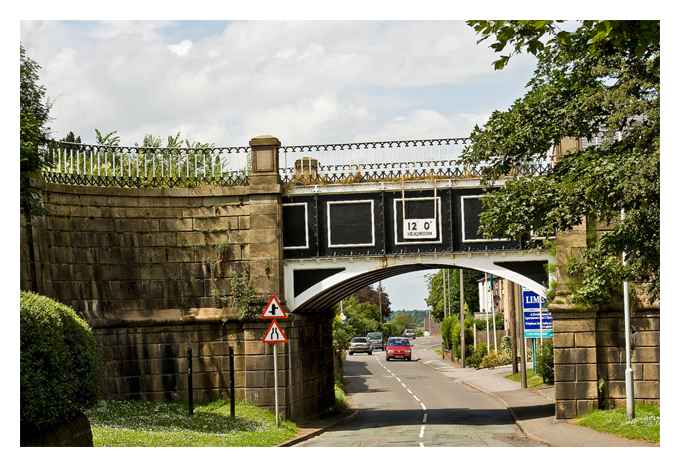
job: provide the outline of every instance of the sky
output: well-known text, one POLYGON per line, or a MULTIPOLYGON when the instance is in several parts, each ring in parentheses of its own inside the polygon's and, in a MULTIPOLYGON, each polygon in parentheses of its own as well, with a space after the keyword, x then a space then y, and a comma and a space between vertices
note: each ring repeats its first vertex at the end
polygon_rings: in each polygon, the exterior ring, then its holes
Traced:
MULTIPOLYGON (((55 139, 73 130, 85 142, 95 142, 94 129, 118 132, 122 145, 134 145, 150 133, 165 138, 178 132, 187 138, 220 146, 247 145, 249 139, 260 134, 273 134, 285 144, 300 144, 467 136, 475 124, 483 125, 493 110, 503 110, 520 97, 536 63, 532 57, 517 56, 504 71, 493 71, 494 55, 486 43, 478 44, 475 32, 462 21, 233 21, 141 21, 22 21, 20 35, 29 55, 42 66, 40 75, 52 105, 50 128, 55 139)), ((423 271, 382 281, 395 309, 425 308, 426 290, 423 271)))

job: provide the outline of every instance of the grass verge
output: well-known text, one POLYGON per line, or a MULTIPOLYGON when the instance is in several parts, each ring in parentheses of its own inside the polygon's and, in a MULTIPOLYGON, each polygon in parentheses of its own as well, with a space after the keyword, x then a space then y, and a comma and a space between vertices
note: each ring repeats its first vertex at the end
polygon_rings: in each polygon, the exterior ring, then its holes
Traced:
POLYGON ((610 433, 630 439, 640 439, 655 443, 659 443, 660 437, 660 409, 658 406, 645 404, 636 404, 635 409, 635 417, 632 421, 628 421, 625 412, 625 408, 620 408, 609 410, 597 410, 577 419, 576 423, 598 431, 610 433))
POLYGON ((283 421, 276 429, 274 414, 268 410, 243 402, 236 402, 236 418, 230 418, 228 402, 218 401, 195 406, 193 417, 187 416, 187 404, 182 402, 119 401, 100 401, 95 407, 87 412, 92 426, 94 445, 127 447, 140 446, 207 446, 214 447, 237 446, 275 446, 297 435, 297 427, 292 421, 283 421))
MULTIPOLYGON (((530 388, 541 386, 543 385, 543 380, 541 376, 535 373, 534 369, 527 369, 527 386, 530 388)), ((505 378, 516 382, 520 382, 521 377, 520 373, 515 374, 511 374, 505 375, 505 378)))

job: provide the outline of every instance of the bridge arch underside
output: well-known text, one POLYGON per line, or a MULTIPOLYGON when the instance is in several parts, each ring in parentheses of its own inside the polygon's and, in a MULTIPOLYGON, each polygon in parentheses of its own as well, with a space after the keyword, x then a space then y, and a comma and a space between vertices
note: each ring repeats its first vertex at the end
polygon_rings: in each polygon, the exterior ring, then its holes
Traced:
POLYGON ((544 252, 522 252, 517 254, 489 255, 477 255, 473 254, 442 256, 434 255, 358 258, 341 258, 306 260, 285 260, 284 267, 286 300, 290 311, 303 312, 325 310, 367 285, 399 275, 422 270, 450 268, 462 268, 486 272, 512 281, 545 297, 549 281, 546 264, 553 260, 544 252))

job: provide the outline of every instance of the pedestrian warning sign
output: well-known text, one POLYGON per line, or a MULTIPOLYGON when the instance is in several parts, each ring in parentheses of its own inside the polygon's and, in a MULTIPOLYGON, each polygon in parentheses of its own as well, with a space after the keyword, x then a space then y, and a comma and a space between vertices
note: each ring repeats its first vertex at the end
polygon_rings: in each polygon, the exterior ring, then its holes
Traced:
POLYGON ((262 339, 263 342, 269 344, 285 343, 288 340, 282 328, 281 328, 276 320, 272 320, 272 321, 264 335, 262 339))
POLYGON ((263 309, 260 315, 260 318, 265 319, 287 319, 287 311, 282 307, 280 302, 276 294, 272 294, 269 300, 263 309))

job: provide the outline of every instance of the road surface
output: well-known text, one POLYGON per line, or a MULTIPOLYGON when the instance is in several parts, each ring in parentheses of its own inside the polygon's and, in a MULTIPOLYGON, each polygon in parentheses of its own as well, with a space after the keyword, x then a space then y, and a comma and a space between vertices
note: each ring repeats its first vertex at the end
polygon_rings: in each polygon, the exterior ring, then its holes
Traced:
POLYGON ((526 438, 503 405, 492 397, 457 382, 426 363, 439 358, 430 350, 439 341, 434 338, 417 338, 414 354, 415 361, 385 361, 385 352, 377 351, 370 356, 364 354, 349 356, 345 363, 345 388, 353 407, 359 410, 359 415, 298 446, 332 446, 336 447, 379 446, 389 447, 404 446, 416 447, 441 446, 534 446, 539 444, 526 438))

